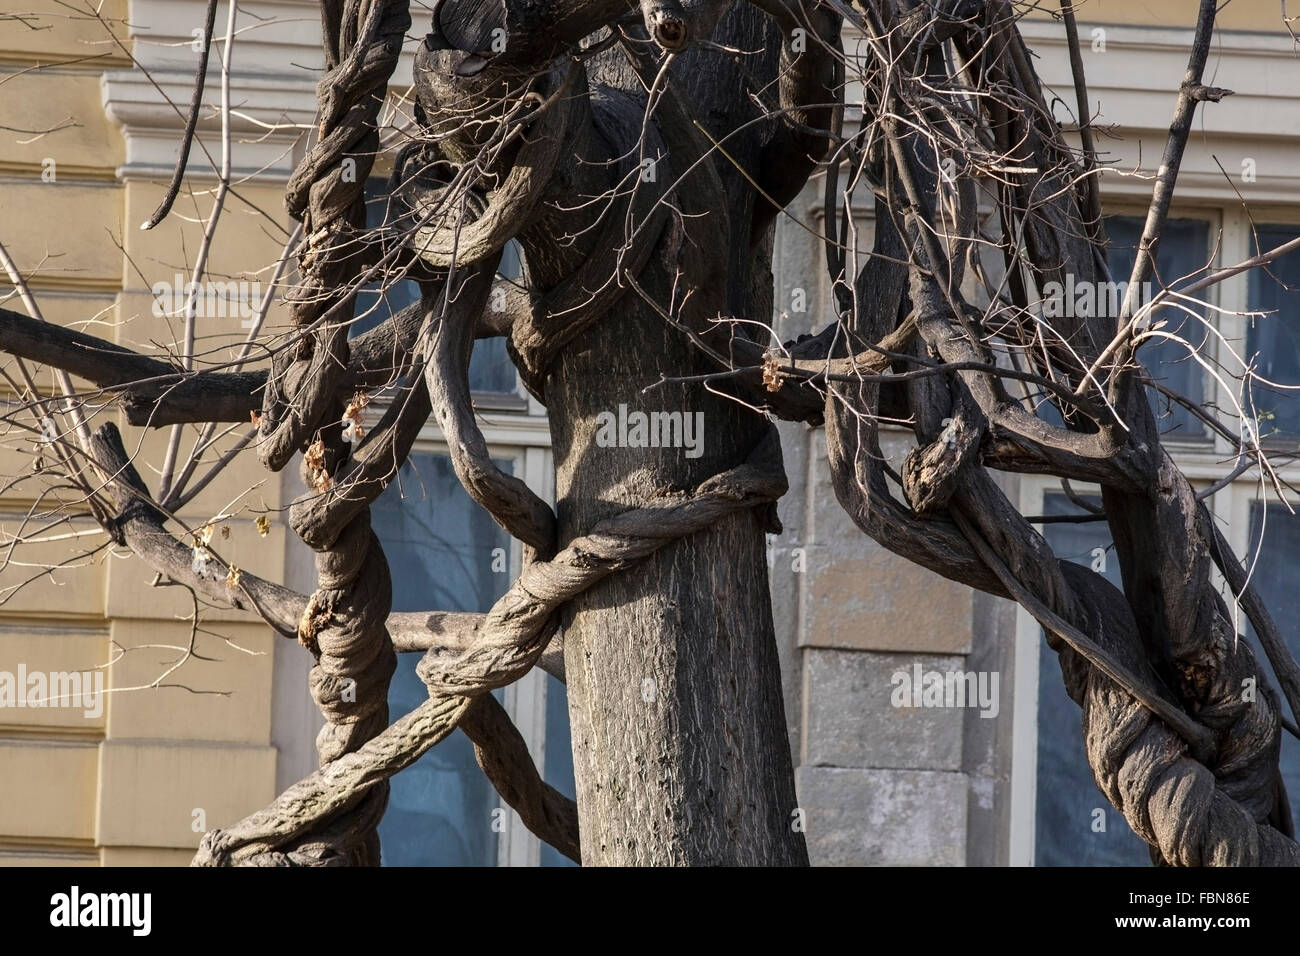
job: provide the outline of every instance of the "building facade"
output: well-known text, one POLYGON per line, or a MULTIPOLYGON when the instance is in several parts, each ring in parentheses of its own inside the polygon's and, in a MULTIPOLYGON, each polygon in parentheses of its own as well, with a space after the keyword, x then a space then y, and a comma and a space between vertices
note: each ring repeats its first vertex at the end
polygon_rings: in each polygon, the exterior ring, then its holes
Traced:
MULTIPOLYGON (((1013 605, 949 582, 893 556, 853 527, 831 491, 821 430, 780 425, 791 489, 779 506, 785 533, 769 542, 770 578, 798 795, 814 864, 1039 865, 1146 862, 1145 848, 1093 786, 1080 743, 1079 717, 1035 622, 1013 605), (898 706, 899 692, 932 674, 974 674, 972 706, 898 706)), ((187 596, 158 586, 138 559, 105 551, 68 557, 103 541, 89 534, 28 546, 25 562, 69 563, 8 596, 24 574, 15 564, 0 581, 0 671, 81 672, 104 664, 102 708, 0 708, 0 863, 63 865, 185 864, 205 830, 238 820, 314 769, 320 716, 305 689, 310 655, 242 614, 208 610, 194 639, 187 596), (159 680, 196 639, 201 655, 159 680)), ((110 0, 83 17, 50 0, 32 0, 45 31, 0 19, 0 234, 49 320, 85 328, 136 349, 155 352, 176 341, 175 317, 156 314, 157 288, 193 268, 221 159, 216 115, 205 117, 177 212, 151 232, 137 228, 157 204, 174 162, 197 57, 192 41, 204 7, 198 0, 110 0)), ((1165 279, 1239 261, 1300 233, 1300 169, 1293 160, 1300 106, 1293 42, 1270 3, 1226 7, 1207 73, 1236 95, 1199 111, 1157 268, 1165 279)), ((301 0, 241 4, 230 74, 232 189, 210 265, 216 277, 263 286, 289 234, 282 190, 314 119, 317 5, 301 0)), ((1114 262, 1129 257, 1186 60, 1193 10, 1173 0, 1136 5, 1099 0, 1080 6, 1086 73, 1109 171, 1102 181, 1114 262)), ((430 422, 403 472, 373 509, 394 574, 395 609, 484 610, 507 587, 523 556, 456 484, 439 430, 430 422)), ((381 832, 389 864, 558 865, 567 862, 531 835, 493 792, 459 731, 397 777, 381 832)), ((1266 378, 1300 383, 1300 255, 1221 284, 1184 330, 1214 358, 1259 353, 1266 378)), ((239 566, 307 593, 314 588, 311 557, 278 517, 300 490, 296 467, 270 477, 249 456, 184 507, 196 525, 244 506, 227 546, 239 566), (272 519, 264 537, 248 515, 272 519)), ((1300 655, 1300 520, 1265 494, 1251 470, 1212 495, 1213 511, 1239 554, 1254 552, 1254 577, 1300 655)), ((473 383, 485 435, 498 462, 544 497, 554 496, 546 412, 520 388, 499 344, 486 341, 476 351, 473 383)), ((550 783, 573 792, 564 685, 538 671, 499 693, 550 783)), ((820 242, 782 223, 775 251, 777 328, 786 339, 824 323, 830 301, 820 242)), ((1187 473, 1207 489, 1232 468, 1233 446, 1156 398, 1168 444, 1187 473)), ((1231 410, 1230 383, 1164 345, 1145 356, 1156 377, 1184 393, 1231 410)), ((1045 15, 1021 23, 1046 87, 1068 91, 1071 77, 1061 24, 1045 15)), ((1042 524, 1056 552, 1116 575, 1102 524, 1042 524)), ((1255 395, 1261 432, 1284 453, 1300 436, 1300 401, 1285 392, 1255 395)), ((1004 485, 1026 515, 1059 515, 1076 507, 1053 482, 1006 475, 1004 485)), ((402 656, 389 700, 397 714, 424 698, 411 654, 402 656)), ((406 303, 402 286, 361 296, 359 328, 406 303)), ((203 349, 233 349, 246 333, 235 315, 204 325, 203 349)), ((7 535, 39 501, 27 482, 0 498, 7 535)), ((820 233, 822 188, 814 181, 790 210, 820 233)), ((125 430, 147 461, 161 460, 166 431, 125 430)), ((3 474, 31 469, 21 442, 4 440, 3 474)), ((1300 794, 1300 748, 1288 739, 1283 756, 1292 794, 1300 794)), ((889 430, 881 444, 897 465, 912 443, 909 432, 889 430)), ((392 87, 397 111, 410 81, 409 47, 392 87)), ((384 185, 377 175, 369 193, 382 206, 384 185)), ((208 100, 219 105, 220 82, 209 81, 208 100)))

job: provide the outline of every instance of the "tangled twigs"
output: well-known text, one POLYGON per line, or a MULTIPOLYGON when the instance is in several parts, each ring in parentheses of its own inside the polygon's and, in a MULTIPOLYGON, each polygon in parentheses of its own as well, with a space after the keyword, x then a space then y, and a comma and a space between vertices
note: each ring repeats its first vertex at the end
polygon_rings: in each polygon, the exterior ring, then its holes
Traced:
MULTIPOLYGON (((1099 352, 1111 336, 1114 315, 1049 317, 1050 343, 1039 326, 1001 319, 997 300, 984 312, 969 309, 954 280, 953 252, 934 196, 941 178, 925 164, 926 138, 942 127, 911 106, 905 82, 888 91, 892 109, 911 118, 905 128, 886 119, 887 168, 906 196, 899 217, 911 265, 909 305, 922 343, 952 374, 907 381, 908 405, 920 449, 908 458, 901 481, 915 513, 892 501, 878 461, 875 416, 880 389, 872 382, 831 390, 827 413, 828 450, 838 495, 862 527, 883 543, 955 580, 1014 599, 1038 618, 1061 662, 1067 690, 1083 709, 1088 758, 1099 786, 1161 862, 1177 865, 1295 864, 1298 856, 1277 771, 1279 706, 1208 577, 1211 521, 1199 520, 1196 495, 1161 447, 1147 402, 1136 385, 1119 401, 1112 387, 1105 413, 1065 404, 1066 428, 1052 427, 1014 402, 998 381, 962 369, 1000 336, 1029 347, 1023 352, 1043 376, 1075 386, 1100 368, 1099 352), (983 468, 1002 465, 1005 430, 1036 446, 1042 470, 1064 474, 1060 453, 1105 459, 1105 468, 1095 470, 1124 574, 1126 600, 1097 573, 1057 559, 1045 540, 1030 528, 983 468)), ((1104 259, 1093 256, 1071 162, 1054 124, 1046 124, 1040 90, 1012 25, 999 21, 988 24, 995 47, 1012 54, 1004 61, 982 63, 1026 99, 1022 107, 992 116, 1005 145, 1016 141, 1031 159, 1002 192, 1019 200, 1002 208, 1008 271, 1029 266, 1040 285, 1067 266, 1085 275, 1104 272, 1104 259), (1054 180, 1061 188, 1038 192, 1054 180)), ((1172 180, 1157 189, 1152 216, 1161 217, 1172 180)), ((946 68, 936 61, 925 78, 933 86, 946 82, 946 68)), ((978 61, 985 57, 974 37, 957 44, 978 61)), ((888 326, 866 322, 869 339, 880 340, 888 326)), ((1012 288, 1011 299, 1028 306, 1027 289, 1012 288)), ((860 327, 865 303, 854 302, 860 327)), ((868 315, 883 308, 868 302, 868 315)))
MULTIPOLYGON (((534 665, 553 633, 558 607, 609 575, 624 569, 676 539, 707 528, 726 515, 773 502, 787 489, 775 429, 770 431, 744 464, 707 480, 691 492, 668 495, 599 523, 588 534, 576 539, 550 561, 533 561, 480 623, 478 640, 467 650, 448 660, 436 649, 427 653, 418 670, 430 689, 430 699, 352 752, 345 753, 284 792, 273 804, 229 828, 207 833, 195 858, 195 865, 246 864, 279 860, 285 849, 415 760, 451 732, 478 696, 518 679, 534 665)), ((512 775, 515 785, 529 791, 526 781, 512 775)), ((542 816, 547 820, 563 819, 551 810, 542 816)), ((526 822, 535 815, 521 812, 526 822)))
MULTIPOLYGON (((315 865, 374 863, 389 778, 460 726, 473 740, 482 770, 532 830, 574 858, 579 855, 577 807, 543 782, 520 735, 490 693, 543 663, 562 619, 568 626, 575 762, 588 862, 714 861, 754 827, 742 860, 804 862, 781 816, 794 800, 768 610, 758 522, 739 510, 769 505, 785 488, 770 434, 745 465, 728 469, 752 444, 744 405, 807 421, 823 419, 834 492, 857 524, 887 547, 953 580, 1017 602, 1042 624, 1085 722, 1087 756, 1098 784, 1163 864, 1297 863, 1278 765, 1281 707, 1210 575, 1216 563, 1256 628, 1294 710, 1300 698, 1300 670, 1203 502, 1247 467, 1198 493, 1162 446, 1136 350, 1156 334, 1136 300, 1169 215, 1179 162, 1197 105, 1226 93, 1201 83, 1217 3, 1206 0, 1124 302, 1049 311, 1051 284, 1108 284, 1095 151, 1072 3, 1063 0, 1083 148, 1082 165, 1052 114, 1007 0, 754 0, 646 0, 633 27, 629 0, 456 0, 434 4, 432 32, 415 58, 415 138, 395 159, 392 213, 380 230, 364 231, 362 188, 378 151, 377 116, 409 23, 405 0, 332 0, 321 7, 325 45, 318 137, 287 190, 301 283, 290 295, 295 336, 267 347, 270 372, 241 373, 243 360, 202 370, 149 358, 79 332, 43 326, 0 309, 0 348, 87 378, 137 425, 254 420, 263 462, 277 471, 301 451, 309 489, 290 509, 291 527, 317 554, 318 585, 309 596, 279 588, 180 542, 179 503, 154 504, 111 426, 80 442, 119 511, 95 513, 113 539, 198 594, 253 611, 316 654, 310 689, 328 722, 318 740, 322 767, 263 810, 204 839, 196 864, 315 865), (488 613, 391 614, 391 581, 368 512, 434 413, 461 485, 525 546, 523 573, 488 613), (495 466, 470 401, 468 365, 476 336, 503 335, 525 386, 550 409, 558 509, 495 466), (824 240, 836 314, 823 332, 776 344, 771 220, 824 163, 824 240), (590 456, 589 413, 622 405, 630 387, 684 383, 683 404, 728 404, 706 458, 687 467, 667 454, 590 456), (987 468, 1097 482, 1104 502, 1082 518, 1107 522, 1125 592, 1091 570, 1061 561, 987 468), (400 276, 421 283, 422 302, 352 343, 346 336, 358 283, 400 276), (429 699, 388 727, 387 686, 397 649, 426 651, 417 669, 429 699), (651 721, 618 701, 635 670, 674 679, 651 721), (655 619, 660 596, 685 579, 724 643, 686 613, 655 619), (908 423, 918 445, 896 473, 880 450, 880 421, 908 423), (493 278, 504 245, 514 238, 523 252, 526 280, 507 289, 493 278), (855 217, 865 189, 876 196, 875 246, 864 264, 855 217), (710 578, 704 551, 716 540, 748 564, 710 578), (373 426, 361 413, 377 386, 398 397, 373 426), (845 56, 838 41, 841 17, 858 27, 857 53, 845 56), (663 841, 624 840, 653 814, 663 841), (630 578, 598 582, 667 546, 630 578), (615 312, 627 287, 641 300, 615 312), (725 10, 717 43, 704 37, 725 10)), ((1159 296, 1154 308, 1173 310, 1232 269, 1159 296)), ((1189 350, 1223 385, 1221 357, 1189 350)), ((1184 401, 1211 428, 1233 441, 1217 415, 1184 401)), ((44 404, 21 363, 33 411, 44 404)))
MULTIPOLYGON (((256 614, 282 635, 313 645, 315 634, 326 624, 327 608, 317 610, 310 597, 268 581, 244 570, 234 582, 213 546, 208 551, 216 559, 201 571, 194 570, 192 551, 163 526, 168 517, 151 504, 152 496, 130 461, 116 426, 109 422, 94 433, 90 444, 95 463, 109 479, 108 489, 118 513, 108 524, 113 541, 128 548, 162 577, 190 588, 221 605, 256 614)), ((387 624, 395 652, 426 651, 437 644, 460 651, 470 648, 476 638, 485 614, 432 611, 390 613, 387 624)), ((548 673, 563 681, 563 663, 555 648, 562 642, 553 640, 539 664, 548 673)))
POLYGON ((302 595, 247 573, 241 575, 236 584, 229 583, 224 567, 196 572, 192 563, 192 552, 162 527, 166 517, 151 504, 151 497, 124 447, 117 426, 107 422, 91 436, 91 450, 95 460, 108 481, 108 487, 118 511, 110 530, 116 542, 127 546, 159 574, 178 582, 184 582, 206 596, 231 607, 256 613, 283 634, 292 634, 306 602, 302 595))
POLYGON ((526 221, 553 177, 574 108, 566 96, 578 71, 574 70, 564 77, 555 72, 539 81, 537 94, 549 98, 532 113, 517 120, 523 140, 501 185, 488 194, 486 207, 471 223, 461 222, 455 189, 424 189, 423 174, 428 163, 424 149, 406 151, 394 171, 394 180, 412 201, 413 217, 418 222, 409 241, 412 249, 430 266, 446 269, 472 265, 500 252, 526 221))
MULTIPOLYGON (((251 413, 261 411, 268 370, 224 371, 220 368, 189 371, 86 333, 37 320, 0 307, 0 350, 9 354, 66 370, 121 400, 128 424, 153 428, 199 422, 249 422, 251 413)), ((394 384, 406 370, 424 324, 424 307, 418 302, 390 316, 383 323, 351 340, 349 360, 335 399, 344 400, 358 389, 371 390, 394 384)), ((495 282, 491 299, 504 307, 487 309, 474 320, 474 334, 480 338, 503 335, 527 309, 527 295, 504 279, 495 282)))

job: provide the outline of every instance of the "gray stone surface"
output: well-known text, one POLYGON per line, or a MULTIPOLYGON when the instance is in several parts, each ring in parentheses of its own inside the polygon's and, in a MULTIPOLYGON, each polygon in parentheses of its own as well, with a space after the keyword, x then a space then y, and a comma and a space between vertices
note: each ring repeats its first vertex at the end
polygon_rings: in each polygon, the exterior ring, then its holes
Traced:
POLYGON ((800 808, 805 811, 806 835, 812 864, 822 866, 960 866, 965 864, 967 796, 966 775, 956 772, 842 769, 803 767, 797 773, 797 789, 800 808))
POLYGON ((965 717, 962 751, 962 770, 967 773, 969 781, 967 863, 973 866, 1008 865, 1010 861, 1011 798, 1015 700, 1018 676, 1015 672, 1016 605, 1003 599, 978 593, 974 595, 975 614, 972 653, 966 657, 967 670, 1000 671, 1000 710, 997 719, 984 719, 975 711, 968 711, 965 717))
POLYGON ((801 566, 808 563, 803 535, 803 514, 806 497, 806 476, 808 429, 804 424, 779 423, 779 429, 790 490, 778 503, 778 514, 784 529, 782 535, 770 535, 768 539, 769 583, 772 602, 774 631, 777 643, 790 745, 795 765, 799 760, 801 735, 802 691, 802 652, 799 636, 802 631, 800 613, 807 573, 794 570, 796 556, 803 555, 801 566))
MULTIPOLYGON (((835 498, 826 461, 824 433, 820 429, 812 434, 806 524, 803 536, 808 545, 808 572, 805 577, 800 642, 804 646, 941 653, 966 653, 970 648, 972 617, 972 591, 891 553, 856 527, 835 498)), ((899 435, 892 435, 891 444, 902 443, 899 435)))
POLYGON ((913 664, 919 662, 923 669, 943 672, 965 670, 964 658, 955 656, 909 655, 811 649, 805 658, 807 709, 803 763, 813 766, 951 770, 961 770, 962 733, 967 709, 955 707, 894 707, 891 700, 895 686, 891 678, 898 671, 906 673, 910 686, 913 664))
MULTIPOLYGON (((961 864, 966 860, 968 803, 987 816, 989 795, 975 799, 963 773, 963 729, 974 712, 956 708, 893 708, 891 675, 919 660, 926 670, 967 670, 976 610, 972 592, 892 554, 858 529, 836 500, 826 460, 824 431, 797 422, 779 424, 790 490, 778 506, 785 533, 771 540, 770 583, 787 714, 813 862, 821 864, 961 864)), ((820 236, 821 190, 817 182, 792 205, 816 226, 812 235, 782 220, 773 252, 774 296, 773 332, 779 342, 822 328, 835 317, 820 236)), ((986 750, 993 727, 972 728, 980 751, 971 761, 982 789, 1002 784, 986 750)), ((915 442, 910 429, 884 427, 881 434, 882 452, 895 469, 915 442)), ((869 197, 864 193, 858 219, 860 251, 870 249, 872 225, 869 197)))

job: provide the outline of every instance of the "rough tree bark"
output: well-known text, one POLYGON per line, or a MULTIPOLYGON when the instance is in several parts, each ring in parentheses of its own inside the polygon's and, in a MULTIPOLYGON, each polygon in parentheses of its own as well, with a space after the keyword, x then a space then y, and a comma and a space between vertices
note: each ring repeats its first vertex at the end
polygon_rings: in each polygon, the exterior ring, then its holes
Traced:
MULTIPOLYGON (((670 543, 626 575, 612 576, 570 602, 564 614, 565 654, 583 861, 596 864, 807 864, 801 828, 794 826, 796 803, 767 582, 764 532, 773 529, 774 511, 736 513, 705 532, 670 543)), ((700 383, 659 385, 660 380, 716 370, 640 296, 624 292, 616 309, 588 308, 587 329, 568 342, 536 382, 548 408, 556 460, 560 546, 601 521, 671 491, 687 489, 745 460, 773 430, 765 420, 700 383), (632 411, 670 411, 703 418, 703 454, 693 459, 680 448, 601 448, 597 436, 600 413, 618 414, 621 405, 632 411)), ((589 208, 572 209, 574 198, 617 189, 631 171, 636 213, 649 207, 649 242, 662 230, 662 216, 653 205, 687 168, 679 151, 654 152, 650 176, 639 176, 640 161, 610 164, 639 140, 648 94, 623 49, 611 48, 589 67, 592 107, 576 103, 569 133, 574 152, 544 198, 556 206, 520 236, 531 290, 543 297, 591 261, 613 265, 607 233, 589 208), (557 249, 556 236, 580 236, 569 248, 557 249)), ((749 249, 749 225, 756 215, 754 191, 734 166, 719 170, 728 201, 690 238, 670 230, 637 282, 658 303, 691 293, 739 314, 763 314, 771 308, 765 244, 749 249), (663 249, 708 238, 711 253, 729 252, 724 290, 702 290, 675 272, 679 258, 663 249), (729 243, 725 223, 743 223, 729 243)), ((748 81, 724 53, 691 51, 673 64, 667 97, 685 97, 718 139, 756 114, 739 93, 748 81)), ((752 59, 747 68, 767 82, 775 77, 780 39, 768 17, 744 4, 735 6, 715 35, 716 42, 749 50, 769 48, 772 55, 752 59)), ((759 126, 727 143, 742 168, 756 168, 769 132, 759 126)), ((457 5, 447 3, 439 16, 443 34, 455 37, 457 5)), ((437 113, 432 96, 422 101, 427 114, 437 113)))

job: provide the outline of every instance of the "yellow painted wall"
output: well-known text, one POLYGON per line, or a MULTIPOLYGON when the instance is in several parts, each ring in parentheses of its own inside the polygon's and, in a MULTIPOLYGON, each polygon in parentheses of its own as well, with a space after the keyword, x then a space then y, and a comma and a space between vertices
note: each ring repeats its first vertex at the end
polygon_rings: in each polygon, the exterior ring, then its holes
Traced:
MULTIPOLYGON (((1199 5, 1194 0, 1075 0, 1076 17, 1083 22, 1134 25, 1155 25, 1173 27, 1193 27, 1199 5)), ((1281 3, 1276 0, 1239 0, 1222 6, 1215 20, 1220 29, 1286 33, 1282 20, 1281 3)), ((1048 17, 1060 9, 1059 0, 1037 0, 1033 3, 1016 3, 1017 7, 1032 17, 1048 17)))

